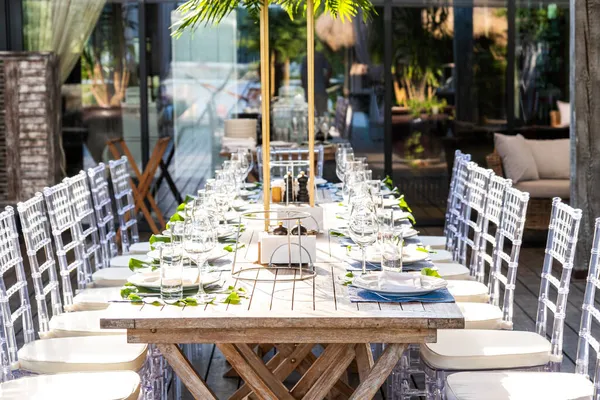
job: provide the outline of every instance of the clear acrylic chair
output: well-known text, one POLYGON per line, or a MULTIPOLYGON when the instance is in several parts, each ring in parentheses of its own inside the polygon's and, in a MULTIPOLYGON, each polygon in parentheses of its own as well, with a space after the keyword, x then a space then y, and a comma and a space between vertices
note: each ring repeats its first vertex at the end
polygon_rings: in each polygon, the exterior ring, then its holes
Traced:
MULTIPOLYGON (((42 274, 47 271, 51 282, 54 273, 56 276, 54 252, 50 232, 50 223, 47 216, 45 202, 41 193, 37 193, 34 197, 25 202, 21 202, 17 206, 30 265, 36 287, 43 285, 42 274)), ((69 264, 63 261, 59 263, 64 305, 71 305, 75 294, 72 287, 70 274, 77 270, 78 283, 86 282, 81 270, 82 260, 69 264)), ((56 289, 51 289, 55 291, 53 295, 53 316, 62 313, 62 306, 56 289)), ((48 323, 40 324, 40 329, 46 329, 48 323)), ((45 305, 46 299, 40 299, 45 305)), ((86 286, 82 284, 81 290, 86 286)), ((49 318, 42 317, 49 321, 49 318)))
POLYGON ((88 174, 90 186, 99 232, 100 242, 102 250, 102 258, 104 267, 110 267, 110 259, 118 255, 118 250, 116 242, 116 235, 113 208, 107 177, 107 169, 104 163, 100 163, 95 167, 88 169, 88 174))
POLYGON ((467 177, 468 173, 467 166, 470 161, 471 156, 467 154, 458 154, 455 159, 456 169, 453 168, 453 186, 451 189, 449 197, 449 203, 446 211, 447 215, 444 229, 444 233, 446 237, 446 250, 455 254, 457 240, 459 233, 459 223, 462 213, 462 208, 467 185, 467 177))
MULTIPOLYGON (((272 147, 270 150, 270 160, 273 161, 300 160, 308 160, 309 153, 307 148, 284 148, 272 147)), ((324 148, 321 144, 314 148, 316 159, 316 163, 315 178, 322 178, 323 174, 324 160, 324 148)), ((263 182, 263 172, 262 168, 263 164, 262 146, 258 146, 256 149, 257 157, 257 166, 259 177, 259 181, 263 182)), ((284 168, 279 168, 279 176, 283 176, 286 172, 284 168)))
MULTIPOLYGON (((79 371, 105 371, 131 368, 135 371, 145 372, 142 368, 146 361, 147 345, 128 344, 125 335, 69 337, 41 340, 35 340, 35 330, 29 297, 28 287, 21 252, 13 207, 7 207, 0 215, 0 330, 2 334, 0 338, 0 358, 3 379, 10 379, 32 374, 51 373, 61 373, 79 371), (23 335, 23 345, 19 347, 19 334, 23 335), (7 282, 13 282, 11 287, 7 282), (98 358, 99 353, 104 357, 98 358), (6 275, 11 277, 5 280, 6 275)), ((44 243, 48 243, 49 235, 47 230, 27 227, 30 245, 32 239, 43 254, 47 255, 44 243)), ((52 283, 36 293, 36 300, 46 303, 45 294, 51 293, 50 297, 54 302, 52 309, 58 311, 60 300, 55 291, 58 282, 55 278, 52 283)), ((35 209, 43 210, 43 198, 39 194, 30 205, 19 204, 28 211, 23 215, 41 220, 35 209)), ((38 311, 40 334, 45 332, 49 315, 46 307, 41 307, 38 311)), ((36 263, 32 268, 32 274, 37 274, 40 268, 36 263)), ((48 269, 54 265, 50 262, 41 264, 48 269)), ((33 222, 34 227, 41 226, 33 222)), ((32 251, 27 253, 34 256, 32 251)), ((109 381, 105 384, 114 384, 109 381)))
POLYGON ((95 211, 86 173, 81 171, 76 176, 64 178, 64 181, 68 186, 76 217, 82 229, 82 239, 85 251, 85 257, 95 269, 100 269, 106 266, 102 257, 102 252, 98 229, 98 225, 95 211))
POLYGON ((83 239, 83 230, 81 222, 77 217, 73 201, 67 183, 63 182, 53 186, 44 188, 43 193, 50 222, 51 230, 58 260, 61 271, 77 271, 78 289, 84 289, 88 283, 92 283, 92 268, 89 255, 86 255, 85 246, 83 239), (69 264, 69 254, 73 254, 73 261, 69 264))
POLYGON ((478 398, 523 398, 600 399, 600 362, 590 363, 590 355, 593 350, 597 361, 599 355, 600 347, 598 339, 598 332, 595 337, 592 331, 593 324, 597 325, 600 320, 600 310, 596 305, 595 298, 596 292, 600 287, 599 275, 600 271, 600 217, 595 222, 595 232, 589 267, 588 276, 582 308, 582 315, 578 343, 575 373, 541 372, 524 371, 520 372, 465 372, 453 374, 448 377, 445 390, 446 397, 450 399, 463 400, 478 398))
POLYGON ((122 248, 122 254, 128 254, 130 245, 139 242, 139 237, 133 192, 130 183, 130 174, 129 174, 127 157, 123 156, 118 160, 109 160, 109 166, 116 204, 119 223, 119 230, 121 238, 122 248))
POLYGON ((536 327, 536 332, 529 332, 505 330, 479 330, 475 329, 453 330, 438 330, 438 342, 421 346, 421 358, 424 364, 426 375, 427 398, 440 398, 444 396, 444 384, 448 375, 461 371, 490 370, 529 370, 558 371, 562 358, 562 343, 567 297, 582 211, 563 204, 559 198, 554 198, 541 282, 536 327), (548 309, 555 314, 550 341, 546 338, 548 309), (551 274, 554 262, 560 266, 560 279, 551 274), (551 302, 549 289, 552 285, 558 294, 556 302, 551 302))
MULTIPOLYGON (((484 218, 484 208, 485 208, 489 184, 493 171, 482 168, 472 161, 467 164, 467 172, 466 191, 462 201, 461 210, 458 227, 458 233, 456 241, 456 261, 463 265, 466 265, 468 247, 472 253, 471 262, 468 266, 470 270, 477 271, 479 258, 478 254, 484 218), (473 210, 477 213, 476 220, 473 220, 472 215, 473 210)), ((477 273, 473 271, 472 276, 477 273)))
POLYGON ((478 251, 471 254, 471 264, 477 267, 469 269, 472 278, 479 282, 485 282, 485 277, 486 265, 491 272, 492 271, 494 251, 496 247, 496 237, 500 223, 502 212, 506 210, 503 207, 504 202, 507 191, 512 185, 512 181, 493 174, 491 174, 486 193, 481 231, 478 242, 478 251))

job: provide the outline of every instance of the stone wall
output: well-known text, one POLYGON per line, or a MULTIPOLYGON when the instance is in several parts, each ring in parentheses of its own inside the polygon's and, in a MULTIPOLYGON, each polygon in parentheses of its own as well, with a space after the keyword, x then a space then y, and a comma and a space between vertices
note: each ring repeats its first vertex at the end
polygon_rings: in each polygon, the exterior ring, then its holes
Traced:
POLYGON ((26 200, 45 187, 57 183, 61 177, 60 168, 62 157, 59 139, 60 135, 60 84, 58 76, 57 59, 53 53, 24 53, 0 52, 0 204, 12 204, 26 200))

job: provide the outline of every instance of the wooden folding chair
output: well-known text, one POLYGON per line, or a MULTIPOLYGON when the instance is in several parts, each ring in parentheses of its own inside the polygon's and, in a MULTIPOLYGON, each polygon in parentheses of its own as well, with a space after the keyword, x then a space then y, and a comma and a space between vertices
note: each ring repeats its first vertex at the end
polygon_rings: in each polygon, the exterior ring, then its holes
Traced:
POLYGON ((129 163, 135 174, 138 181, 137 185, 133 182, 131 182, 136 205, 135 213, 142 211, 153 233, 157 234, 161 232, 155 223, 147 209, 145 202, 147 200, 157 217, 161 228, 164 228, 166 224, 162 213, 155 201, 150 189, 155 175, 170 141, 170 137, 163 137, 158 140, 154 148, 148 163, 143 173, 141 173, 133 156, 123 138, 114 139, 107 141, 108 148, 115 159, 119 159, 124 154, 127 158, 129 163))

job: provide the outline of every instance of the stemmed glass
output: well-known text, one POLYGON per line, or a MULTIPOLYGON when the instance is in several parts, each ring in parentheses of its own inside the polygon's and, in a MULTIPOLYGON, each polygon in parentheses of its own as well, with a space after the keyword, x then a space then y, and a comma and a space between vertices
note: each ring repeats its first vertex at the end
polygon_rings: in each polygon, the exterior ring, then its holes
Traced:
POLYGON ((244 169, 244 175, 243 180, 245 181, 252 170, 254 165, 252 152, 248 149, 239 149, 238 152, 238 158, 240 162, 241 167, 244 169))
POLYGON ((375 243, 377 239, 379 228, 378 219, 374 209, 369 206, 357 206, 352 209, 349 221, 349 230, 350 238, 361 248, 362 254, 362 273, 366 275, 366 251, 367 247, 375 243))
POLYGON ((203 288, 202 273, 203 267, 207 260, 210 253, 217 245, 217 236, 215 227, 206 213, 197 212, 189 221, 186 221, 184 239, 184 249, 191 260, 196 263, 198 270, 198 280, 199 284, 198 291, 196 298, 200 303, 207 303, 215 297, 206 293, 203 288))
POLYGON ((226 222, 226 214, 229 210, 231 206, 231 202, 233 197, 232 194, 233 189, 229 183, 225 180, 217 179, 215 183, 213 198, 217 211, 222 219, 226 222))
POLYGON ((345 181, 345 174, 346 166, 347 162, 354 161, 354 154, 352 148, 343 148, 339 155, 339 159, 336 152, 336 175, 343 185, 345 181))

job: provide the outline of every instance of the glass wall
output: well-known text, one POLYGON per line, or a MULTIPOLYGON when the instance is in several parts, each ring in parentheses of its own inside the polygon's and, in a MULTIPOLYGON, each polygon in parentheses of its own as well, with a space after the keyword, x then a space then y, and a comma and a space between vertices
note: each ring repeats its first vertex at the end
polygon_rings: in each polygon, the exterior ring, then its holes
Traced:
MULTIPOLYGON (((317 139, 327 146, 331 143, 330 128, 335 125, 353 145, 357 154, 368 157, 375 178, 384 178, 384 131, 386 106, 391 108, 392 177, 410 201, 423 203, 418 208, 427 212, 418 221, 440 224, 447 194, 448 174, 456 148, 472 154, 475 161, 485 166, 485 156, 493 150, 493 133, 522 133, 530 137, 567 136, 568 128, 559 112, 559 101, 568 105, 568 19, 568 4, 496 1, 491 3, 463 2, 452 5, 415 0, 401 3, 393 2, 391 17, 392 82, 384 81, 384 9, 378 1, 377 14, 365 24, 360 17, 345 23, 320 14, 316 20, 316 77, 317 139), (385 87, 393 88, 392 104, 384 104, 385 87)), ((306 112, 306 21, 300 14, 293 21, 277 6, 270 7, 270 61, 263 67, 259 61, 259 24, 240 7, 217 27, 204 25, 177 38, 171 36, 171 28, 178 20, 176 0, 108 0, 75 68, 63 88, 64 137, 83 137, 86 166, 108 158, 105 140, 123 136, 141 165, 143 138, 149 137, 150 152, 159 137, 168 136, 173 139, 165 157, 181 194, 192 193, 240 140, 226 130, 226 120, 240 118, 260 119, 260 68, 269 69, 272 115, 272 141, 305 143, 307 127, 301 123, 306 112), (148 93, 140 96, 145 85, 148 93)), ((164 187, 157 196, 170 203, 176 199, 164 187)), ((250 148, 261 142, 261 131, 251 132, 250 148)), ((335 179, 332 169, 325 167, 326 179, 335 179)))

